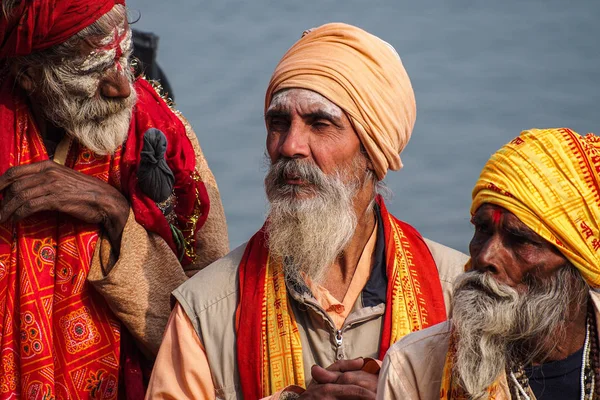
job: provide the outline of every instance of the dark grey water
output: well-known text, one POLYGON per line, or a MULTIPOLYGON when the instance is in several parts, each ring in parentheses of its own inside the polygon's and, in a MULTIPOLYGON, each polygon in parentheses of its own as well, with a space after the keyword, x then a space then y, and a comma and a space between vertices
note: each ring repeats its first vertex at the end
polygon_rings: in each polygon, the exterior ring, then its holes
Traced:
POLYGON ((384 1, 326 0, 182 1, 128 0, 129 7, 142 13, 136 28, 153 31, 161 37, 159 60, 174 87, 178 107, 192 123, 220 187, 227 216, 232 248, 241 243, 262 225, 266 209, 262 185, 265 130, 262 117, 264 92, 272 72, 279 59, 305 29, 334 21, 351 23, 378 35, 397 49, 411 77, 417 99, 418 118, 411 142, 403 154, 404 170, 389 173, 386 182, 395 194, 389 207, 396 216, 412 224, 428 237, 466 252, 472 231, 469 221, 470 192, 484 163, 491 154, 525 128, 567 126, 582 134, 592 131, 600 132, 600 23, 600 1, 596 0, 471 0, 388 0, 384 1))

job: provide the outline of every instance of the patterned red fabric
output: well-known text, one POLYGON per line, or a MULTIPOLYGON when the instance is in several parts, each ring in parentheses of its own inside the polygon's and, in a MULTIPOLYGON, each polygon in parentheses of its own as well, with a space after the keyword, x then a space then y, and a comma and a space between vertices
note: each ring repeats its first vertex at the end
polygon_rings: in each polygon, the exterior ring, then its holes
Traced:
POLYGON ((394 236, 392 232, 392 221, 400 227, 404 234, 401 245, 410 250, 413 257, 411 264, 411 274, 419 278, 422 303, 411 305, 420 309, 423 320, 422 328, 435 325, 446 320, 446 311, 441 284, 437 267, 429 249, 423 238, 415 228, 408 224, 397 219, 388 212, 382 197, 378 195, 377 202, 380 207, 384 229, 388 283, 386 306, 382 331, 379 359, 382 360, 392 343, 392 332, 393 309, 392 305, 397 301, 398 289, 394 287, 393 271, 394 260, 396 256, 394 249, 400 244, 394 242, 394 236))
MULTIPOLYGON (((175 177, 174 193, 177 200, 175 208, 178 228, 182 230, 193 253, 194 241, 197 232, 205 222, 211 206, 206 188, 195 171, 196 161, 194 149, 186 134, 184 125, 147 81, 138 78, 136 85, 138 101, 135 107, 129 134, 122 158, 122 183, 123 191, 130 200, 137 222, 149 230, 160 234, 170 246, 176 254, 181 255, 174 240, 169 223, 152 199, 143 194, 137 183, 137 170, 140 162, 143 145, 143 134, 150 128, 157 128, 165 134, 168 144, 165 156, 168 165, 175 177)), ((194 261, 194 255, 188 252, 182 255, 182 264, 186 265, 194 261)))
POLYGON ((125 0, 21 0, 16 5, 8 21, 3 20, 0 26, 0 58, 28 55, 33 52, 43 50, 64 42, 75 34, 93 23, 110 10, 117 4, 125 4, 125 0))
MULTIPOLYGON (((422 329, 444 321, 446 317, 443 295, 436 264, 423 238, 413 227, 397 219, 388 213, 382 198, 378 195, 377 202, 380 208, 384 227, 386 261, 388 282, 387 296, 379 358, 383 359, 385 353, 396 336, 392 334, 394 317, 393 310, 399 308, 394 306, 401 303, 406 305, 407 313, 398 317, 406 319, 417 316, 418 321, 405 321, 414 331, 418 325, 422 329), (408 261, 410 267, 407 271, 412 277, 403 276, 403 279, 416 279, 420 286, 412 287, 419 302, 410 304, 404 302, 410 297, 408 293, 402 293, 403 287, 398 287, 399 261, 408 261), (392 223, 404 233, 400 239, 393 231, 392 223), (413 257, 409 260, 399 260, 409 254, 413 257)), ((266 266, 269 255, 265 237, 265 226, 250 239, 240 262, 239 275, 240 294, 236 316, 237 361, 243 395, 247 399, 258 399, 264 396, 263 383, 263 362, 269 363, 264 357, 265 349, 271 343, 264 343, 262 334, 265 316, 265 306, 269 301, 265 296, 266 266)))
MULTIPOLYGON (((44 211, 19 222, 0 225, 0 400, 16 398, 75 399, 115 399, 119 391, 121 325, 110 310, 104 299, 93 290, 86 280, 100 229, 99 225, 87 224, 63 214, 44 211)), ((199 210, 204 213, 199 219, 192 233, 199 229, 208 211, 208 198, 203 184, 193 177, 195 160, 193 148, 180 121, 146 81, 140 79, 134 85, 140 99, 134 109, 131 127, 126 145, 113 156, 98 156, 75 144, 70 148, 66 166, 109 183, 129 196, 136 217, 145 227, 158 233, 175 249, 171 232, 165 217, 155 204, 144 199, 135 185, 135 177, 143 135, 148 127, 154 127, 164 132, 168 140, 167 161, 177 179, 175 191, 182 199, 176 210, 193 212, 178 216, 178 222, 185 223, 199 210)), ((0 144, 3 150, 0 154, 0 175, 13 166, 29 164, 49 159, 44 144, 24 97, 17 91, 13 92, 13 84, 9 79, 0 85, 0 144)))

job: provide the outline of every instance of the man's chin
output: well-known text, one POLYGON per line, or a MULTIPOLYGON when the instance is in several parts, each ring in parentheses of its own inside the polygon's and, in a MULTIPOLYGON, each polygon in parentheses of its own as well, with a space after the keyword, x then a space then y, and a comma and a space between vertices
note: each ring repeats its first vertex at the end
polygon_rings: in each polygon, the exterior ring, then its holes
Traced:
POLYGON ((105 120, 101 125, 95 123, 83 124, 68 131, 70 136, 77 140, 81 145, 99 155, 114 155, 117 150, 124 144, 128 136, 129 127, 131 118, 130 114, 125 111, 105 120))

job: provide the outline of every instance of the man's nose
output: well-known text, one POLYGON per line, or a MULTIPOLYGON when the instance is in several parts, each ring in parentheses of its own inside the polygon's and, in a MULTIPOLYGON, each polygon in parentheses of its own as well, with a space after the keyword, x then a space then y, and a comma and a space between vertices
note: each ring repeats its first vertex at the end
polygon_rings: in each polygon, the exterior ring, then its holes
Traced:
POLYGON ((289 158, 305 158, 310 156, 309 133, 303 125, 302 123, 292 122, 289 129, 285 134, 280 136, 279 151, 282 156, 289 158))
POLYGON ((129 80, 127 76, 121 68, 117 68, 114 70, 107 74, 107 76, 102 79, 100 85, 100 92, 102 96, 108 98, 123 99, 128 98, 131 94, 131 85, 129 80))
POLYGON ((491 236, 485 243, 481 244, 475 252, 475 254, 471 254, 471 265, 472 269, 481 272, 488 272, 497 275, 501 275, 504 271, 502 259, 505 252, 501 239, 495 236, 491 236))

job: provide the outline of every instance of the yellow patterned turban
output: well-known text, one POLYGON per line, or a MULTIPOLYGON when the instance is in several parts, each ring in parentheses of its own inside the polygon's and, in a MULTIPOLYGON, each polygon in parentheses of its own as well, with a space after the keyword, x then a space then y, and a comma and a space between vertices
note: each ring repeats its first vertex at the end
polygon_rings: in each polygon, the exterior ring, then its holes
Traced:
POLYGON ((277 91, 288 88, 299 88, 311 90, 318 93, 337 105, 345 111, 373 163, 378 180, 384 179, 388 169, 397 170, 402 167, 399 153, 403 150, 410 138, 416 118, 416 106, 414 94, 409 78, 398 55, 392 46, 377 37, 351 25, 339 23, 330 23, 306 32, 301 39, 292 46, 283 57, 274 72, 267 90, 265 102, 265 113, 269 106, 272 98, 277 91))
POLYGON ((558 248, 582 274, 591 287, 600 288, 600 137, 590 134, 583 137, 568 129, 529 129, 503 147, 487 162, 473 191, 472 214, 484 203, 491 203, 502 207, 514 214, 531 229, 558 248))

